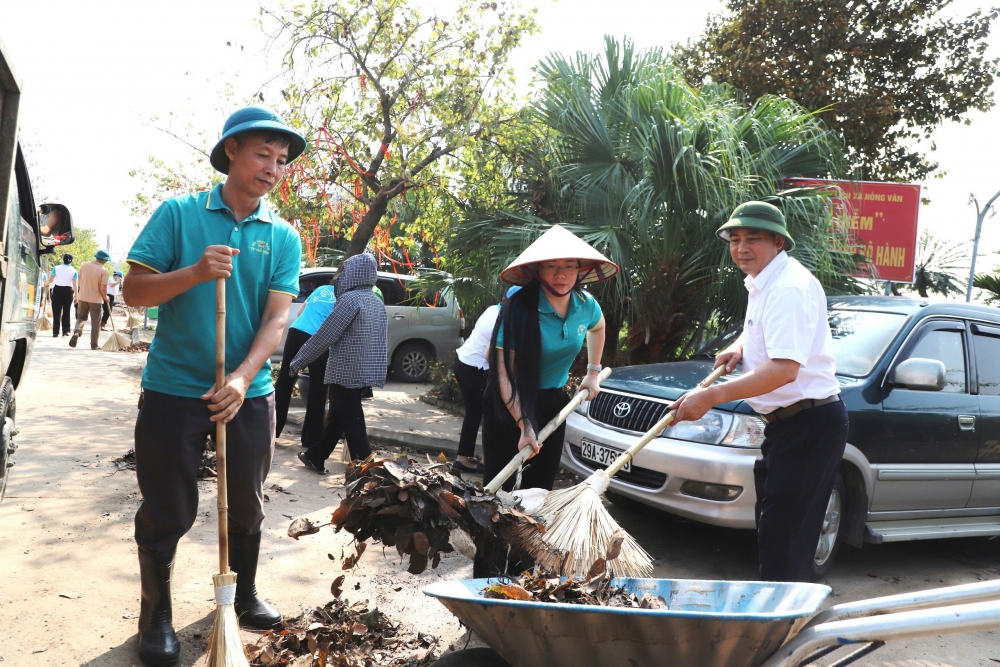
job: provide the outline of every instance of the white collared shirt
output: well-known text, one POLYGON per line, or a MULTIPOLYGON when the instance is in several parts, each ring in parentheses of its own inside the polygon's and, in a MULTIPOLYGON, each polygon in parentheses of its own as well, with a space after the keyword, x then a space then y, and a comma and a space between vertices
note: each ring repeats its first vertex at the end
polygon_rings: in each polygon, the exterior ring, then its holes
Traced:
POLYGON ((486 353, 500 310, 500 305, 494 305, 486 309, 480 317, 468 339, 456 352, 459 360, 468 365, 483 370, 489 369, 486 353))
POLYGON ((755 277, 746 276, 745 281, 749 296, 746 318, 740 339, 743 345, 742 372, 747 373, 771 359, 787 359, 795 361, 801 366, 796 380, 766 394, 745 400, 759 414, 766 414, 804 399, 824 399, 839 393, 839 384, 835 377, 835 360, 832 353, 832 338, 828 321, 826 296, 818 280, 796 260, 782 251, 755 277))

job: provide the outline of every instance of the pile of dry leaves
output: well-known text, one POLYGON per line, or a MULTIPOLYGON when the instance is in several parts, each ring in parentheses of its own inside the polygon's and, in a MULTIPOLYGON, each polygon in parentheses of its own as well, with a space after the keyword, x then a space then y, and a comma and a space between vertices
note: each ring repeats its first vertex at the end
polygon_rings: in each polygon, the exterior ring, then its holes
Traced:
MULTIPOLYGON (((217 478, 216 455, 214 451, 207 448, 203 452, 202 459, 199 465, 198 478, 217 478)), ((136 467, 135 454, 134 448, 119 457, 112 459, 117 468, 116 472, 124 470, 135 470, 136 467)))
POLYGON ((253 666, 269 667, 273 665, 348 667, 423 667, 436 661, 438 656, 433 649, 437 643, 437 638, 420 633, 415 636, 402 634, 399 625, 394 623, 377 609, 368 610, 366 600, 351 604, 345 600, 334 599, 323 607, 314 608, 297 617, 284 619, 281 630, 268 630, 255 642, 246 644, 247 653, 253 666))
MULTIPOLYGON (((492 537, 506 543, 515 526, 525 522, 538 526, 537 521, 520 511, 514 498, 502 492, 496 495, 484 492, 481 485, 471 483, 451 473, 449 464, 434 463, 422 465, 404 455, 395 460, 373 460, 351 463, 346 474, 346 495, 330 521, 337 531, 344 529, 354 535, 358 544, 357 557, 345 561, 344 570, 354 566, 364 549, 366 540, 372 538, 386 546, 395 546, 400 556, 409 556, 409 573, 420 574, 430 565, 436 569, 443 553, 458 551, 471 559, 492 537)), ((320 528, 306 519, 297 519, 289 528, 288 535, 295 538, 317 532, 320 528)))
MULTIPOLYGON (((612 579, 608 571, 605 559, 599 558, 594 562, 585 578, 578 580, 549 575, 526 572, 512 581, 494 583, 483 590, 483 596, 489 598, 541 602, 648 609, 667 610, 668 606, 663 597, 646 593, 640 598, 623 587, 611 586, 612 579)), ((621 540, 616 538, 612 545, 613 550, 620 549, 621 540)), ((610 559, 619 555, 615 552, 609 554, 610 559)))

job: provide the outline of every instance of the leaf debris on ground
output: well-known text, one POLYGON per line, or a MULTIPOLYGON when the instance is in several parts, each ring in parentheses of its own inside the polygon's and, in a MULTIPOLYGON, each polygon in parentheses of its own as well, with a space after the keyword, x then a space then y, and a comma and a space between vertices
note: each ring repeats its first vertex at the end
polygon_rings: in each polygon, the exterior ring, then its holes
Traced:
POLYGON ((482 593, 483 597, 496 599, 643 609, 656 610, 667 610, 668 606, 664 598, 647 592, 640 598, 623 587, 614 587, 604 558, 598 558, 584 579, 562 578, 554 575, 538 574, 527 572, 506 582, 498 581, 485 588, 482 593))
POLYGON ((377 608, 369 609, 367 600, 351 603, 346 600, 335 599, 320 607, 313 608, 296 617, 283 619, 281 630, 268 630, 258 640, 245 644, 251 666, 258 667, 293 664, 298 665, 352 667, 426 667, 439 659, 436 649, 438 638, 422 633, 408 634, 377 608), (312 656, 305 663, 295 659, 302 656, 312 656))
POLYGON ((484 491, 480 484, 470 482, 451 472, 449 465, 429 462, 424 466, 403 454, 397 459, 370 459, 349 464, 345 477, 346 495, 330 520, 337 531, 343 529, 355 535, 357 554, 345 558, 344 570, 357 564, 370 537, 388 547, 395 546, 400 557, 409 559, 408 572, 419 575, 428 567, 437 568, 443 554, 457 551, 471 559, 475 558, 478 549, 489 543, 508 543, 515 527, 524 523, 538 524, 535 519, 522 512, 513 496, 502 492, 495 495, 484 491))

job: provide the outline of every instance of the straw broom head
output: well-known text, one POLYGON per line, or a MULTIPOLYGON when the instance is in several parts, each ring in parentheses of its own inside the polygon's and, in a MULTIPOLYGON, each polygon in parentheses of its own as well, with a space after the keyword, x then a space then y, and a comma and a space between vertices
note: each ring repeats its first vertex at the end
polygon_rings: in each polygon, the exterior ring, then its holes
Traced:
POLYGON ((237 575, 232 572, 213 575, 213 580, 217 605, 217 611, 209 641, 208 667, 250 667, 240 632, 238 618, 234 607, 237 575))
POLYGON ((128 337, 118 332, 115 326, 113 316, 111 316, 112 333, 101 349, 107 351, 117 352, 127 347, 131 344, 131 339, 128 337))
POLYGON ((132 328, 137 326, 141 326, 142 322, 132 311, 128 311, 128 315, 127 328, 131 329, 132 328))
POLYGON ((52 322, 47 315, 43 313, 38 319, 36 323, 36 331, 51 331, 53 328, 52 322))
POLYGON ((605 508, 601 496, 608 486, 610 479, 605 470, 598 470, 582 483, 569 488, 549 493, 542 505, 535 514, 542 517, 546 528, 544 533, 528 523, 520 527, 516 539, 521 547, 529 553, 541 571, 578 578, 586 576, 592 564, 599 558, 608 558, 607 567, 612 576, 638 578, 650 576, 653 568, 651 558, 639 544, 618 525, 605 508), (611 558, 607 556, 616 551, 618 556, 611 558))

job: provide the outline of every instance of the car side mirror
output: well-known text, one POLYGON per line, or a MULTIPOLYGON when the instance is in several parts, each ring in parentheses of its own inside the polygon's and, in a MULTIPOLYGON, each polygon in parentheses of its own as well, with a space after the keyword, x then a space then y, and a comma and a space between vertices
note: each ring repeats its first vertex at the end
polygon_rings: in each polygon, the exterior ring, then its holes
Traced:
POLYGON ((944 389, 946 382, 946 369, 944 363, 938 360, 919 358, 911 358, 902 362, 895 367, 891 380, 893 384, 915 390, 938 391, 944 389))
POLYGON ((53 248, 57 246, 69 245, 74 242, 75 238, 72 219, 68 208, 60 204, 42 204, 40 208, 39 231, 39 242, 43 248, 53 248))

